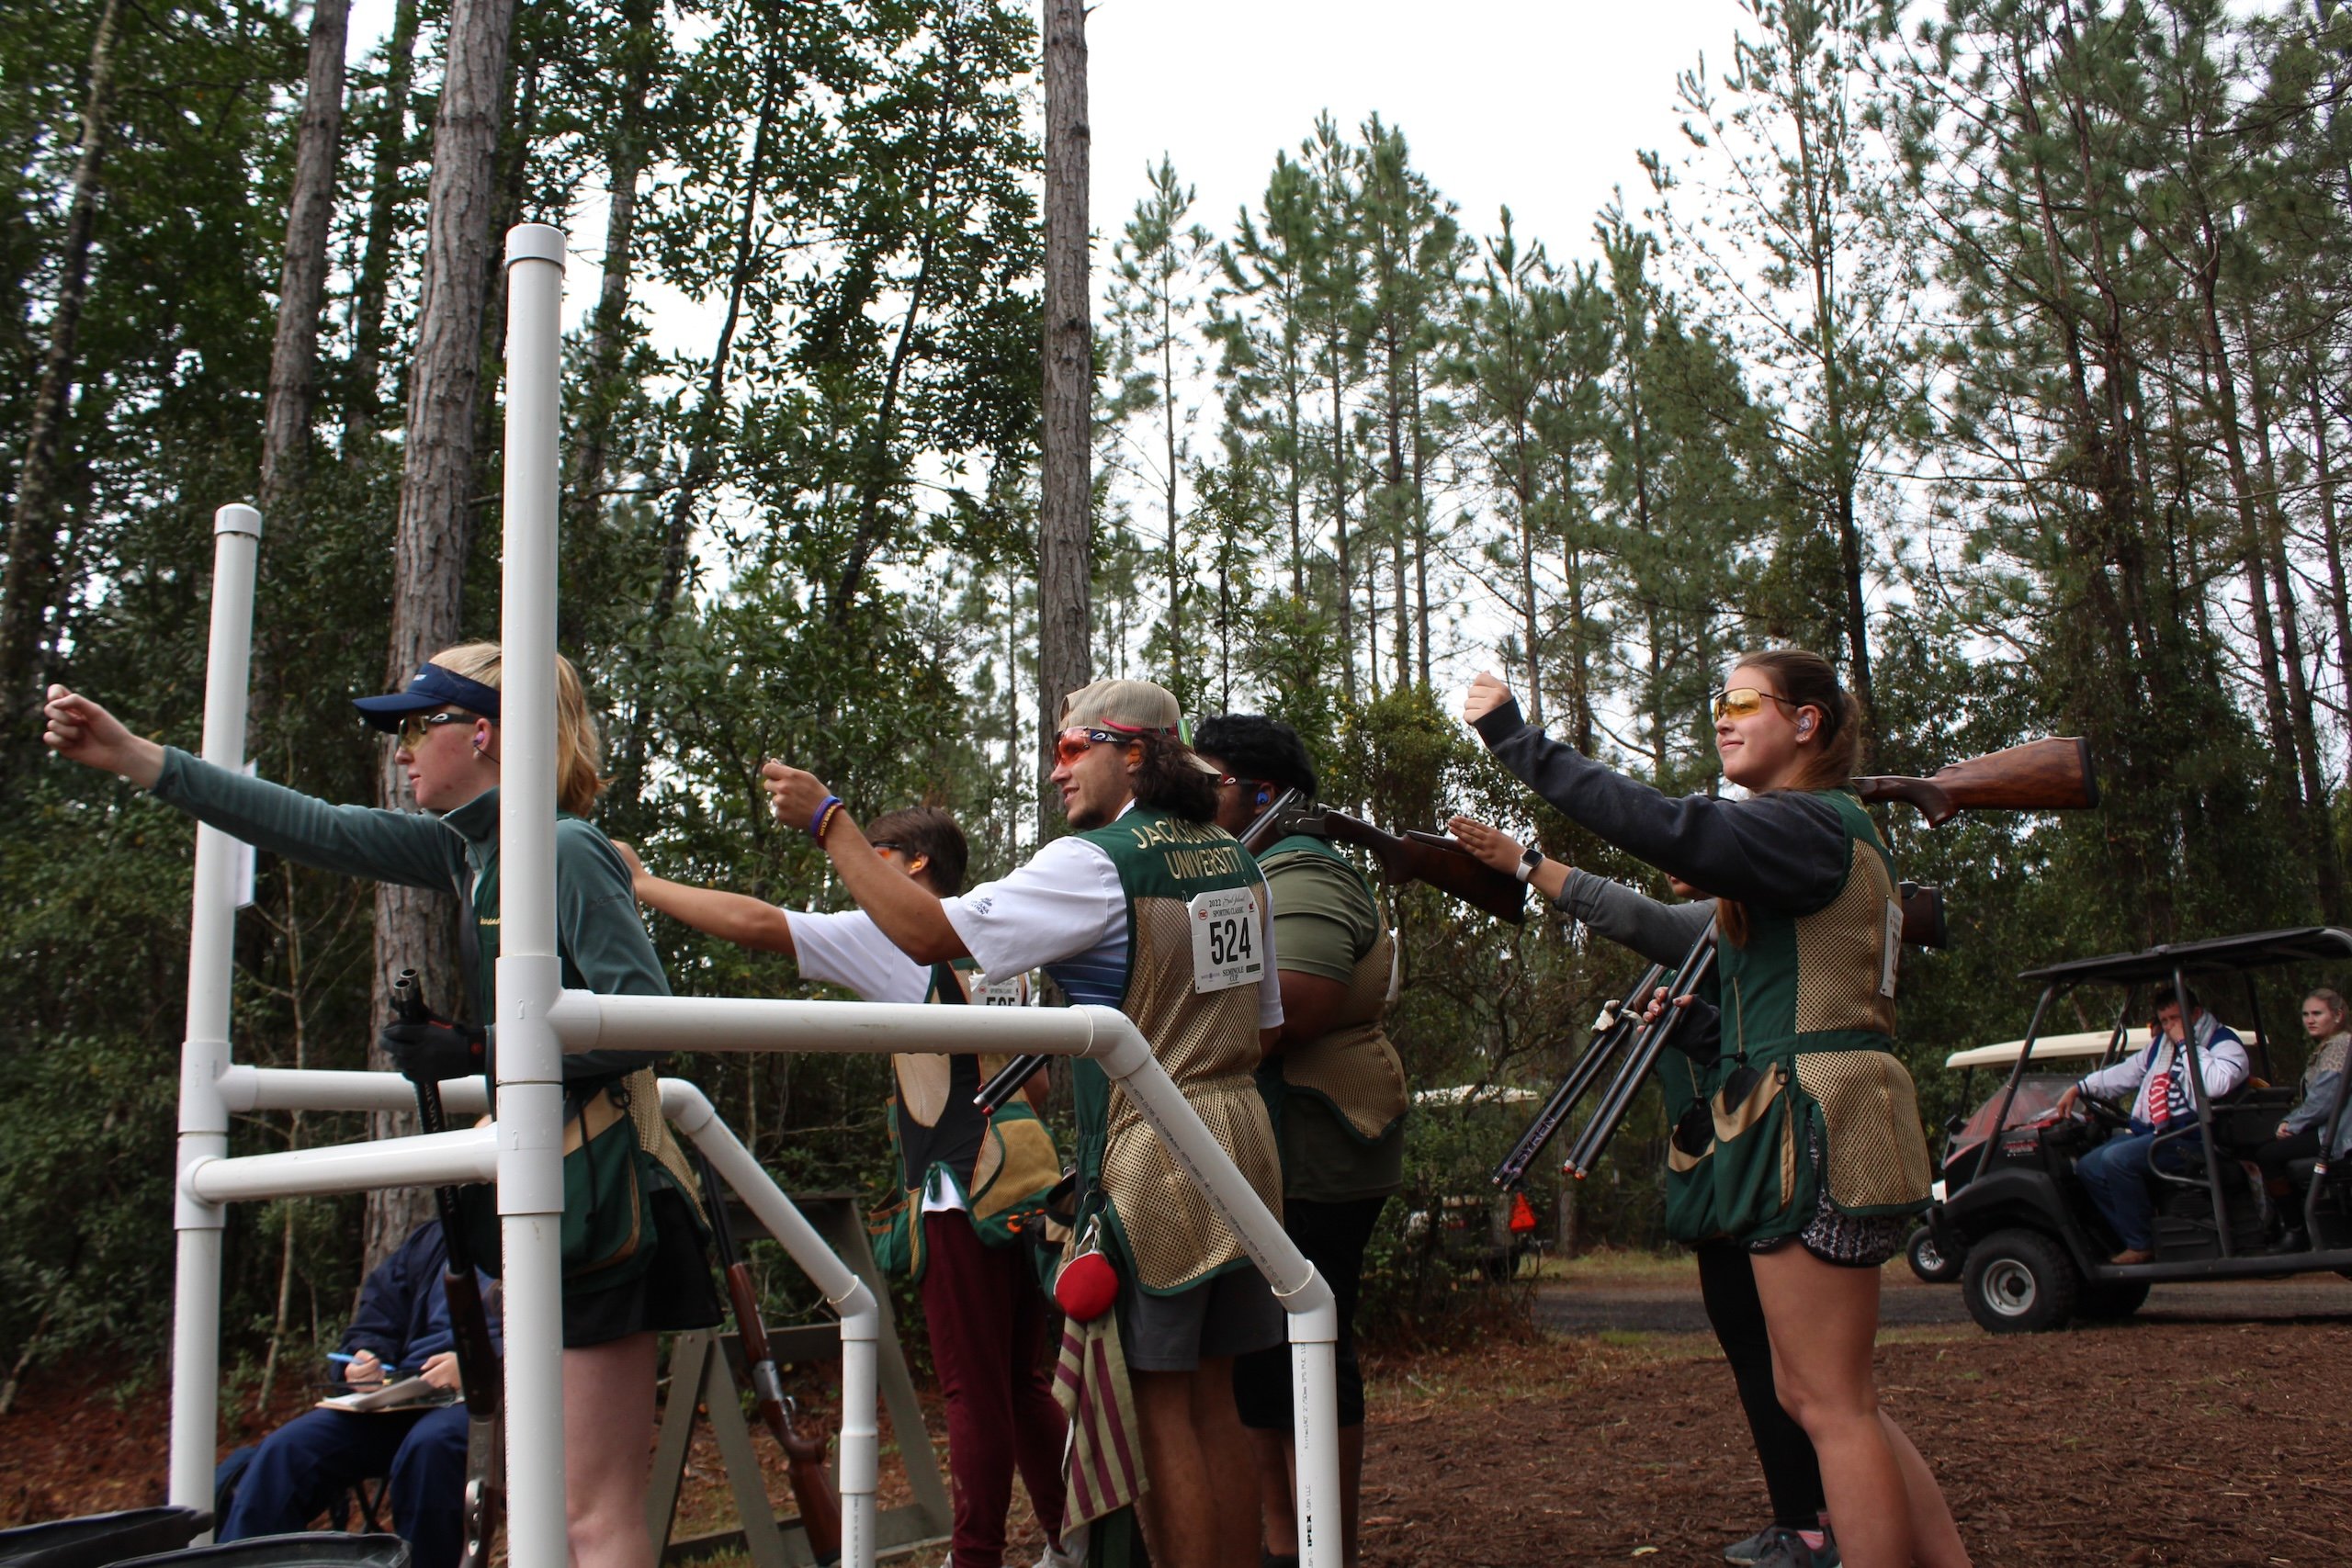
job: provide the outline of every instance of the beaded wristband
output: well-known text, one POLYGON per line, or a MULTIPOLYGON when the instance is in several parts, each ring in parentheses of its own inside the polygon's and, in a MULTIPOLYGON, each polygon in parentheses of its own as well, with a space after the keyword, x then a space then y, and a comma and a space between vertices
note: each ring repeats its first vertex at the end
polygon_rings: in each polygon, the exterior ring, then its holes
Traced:
POLYGON ((825 829, 831 814, 841 807, 842 803, 838 796, 829 794, 820 804, 812 818, 808 830, 812 838, 821 842, 825 829))

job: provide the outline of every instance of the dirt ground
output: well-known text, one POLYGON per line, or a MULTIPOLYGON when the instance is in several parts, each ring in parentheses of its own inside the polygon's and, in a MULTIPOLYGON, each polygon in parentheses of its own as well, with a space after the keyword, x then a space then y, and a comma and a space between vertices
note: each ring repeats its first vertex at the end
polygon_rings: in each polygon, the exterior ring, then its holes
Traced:
MULTIPOLYGON (((1938 1471, 1977 1562, 2007 1568, 2186 1563, 2299 1568, 2352 1558, 2352 1477, 2341 1459, 2352 1405, 2352 1307, 2338 1282, 2267 1285, 2230 1308, 2261 1314, 2251 1323, 2170 1297, 2145 1320, 2045 1337, 1991 1338, 1965 1323, 1892 1327, 1877 1356, 1884 1400, 1938 1471)), ((1583 1563, 1704 1564, 1766 1519, 1764 1496, 1725 1371, 1705 1335, 1612 1326, 1592 1334, 1537 1335, 1440 1354, 1371 1357, 1364 1562, 1379 1567, 1547 1568, 1583 1563)), ((164 1420, 157 1393, 120 1400, 99 1377, 75 1383, 52 1377, 31 1383, 15 1414, 0 1419, 0 1526, 161 1500, 164 1420)), ((721 1469, 707 1438, 698 1442, 681 1513, 681 1534, 731 1523, 721 1469)), ((1034 1562, 1041 1538, 1018 1500, 1010 1562, 1034 1562)), ((906 1495, 894 1444, 885 1454, 885 1506, 906 1495)), ((773 1499, 788 1503, 780 1463, 763 1437, 773 1499)), ((246 1442, 269 1424, 251 1419, 223 1436, 246 1442)), ((288 1391, 273 1420, 300 1408, 300 1391, 288 1391)), ((1672 1294, 1672 1280, 1643 1279, 1640 1290, 1672 1294)))

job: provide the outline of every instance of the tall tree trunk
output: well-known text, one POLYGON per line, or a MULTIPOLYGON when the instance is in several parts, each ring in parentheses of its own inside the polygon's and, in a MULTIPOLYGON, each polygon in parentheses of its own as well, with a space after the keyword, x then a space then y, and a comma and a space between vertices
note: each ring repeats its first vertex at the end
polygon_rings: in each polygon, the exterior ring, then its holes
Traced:
POLYGON ((660 46, 659 0, 628 0, 624 11, 624 80, 606 156, 608 209, 598 301, 590 324, 587 381, 567 490, 574 529, 593 519, 608 474, 612 420, 627 339, 638 185, 649 155, 648 101, 653 63, 660 46))
MULTIPOLYGON (((394 545, 394 603, 385 678, 388 686, 402 685, 426 659, 458 637, 472 490, 484 308, 496 237, 490 231, 500 197, 495 170, 513 0, 454 0, 435 133, 424 262, 403 446, 403 480, 394 545)), ((390 1021, 389 980, 403 968, 417 968, 437 999, 459 997, 449 894, 383 885, 376 896, 374 1011, 379 1026, 390 1021)), ((425 1212, 421 1191, 396 1190, 370 1193, 365 1227, 368 1268, 390 1252, 425 1212)), ((413 808, 403 776, 387 746, 378 800, 387 807, 413 808)), ((404 1130, 412 1118, 402 1113, 377 1113, 378 1137, 404 1130)), ((391 1063, 371 1043, 370 1067, 389 1071, 391 1063)))
POLYGON ((1339 642, 1342 658, 1342 687, 1346 703, 1351 711, 1358 705, 1353 617, 1353 576, 1348 513, 1348 468, 1344 400, 1343 329, 1335 312, 1328 323, 1331 405, 1330 488, 1335 526, 1335 551, 1339 595, 1339 642))
POLYGON ((685 587, 695 502, 718 469, 714 434, 724 416, 732 351, 757 254, 757 217, 773 142, 779 69, 772 56, 765 70, 752 150, 746 165, 725 310, 695 413, 687 427, 693 443, 663 524, 659 573, 647 616, 648 632, 642 653, 633 660, 628 687, 633 708, 610 796, 625 809, 635 804, 641 789, 649 743, 646 688, 650 672, 659 670, 667 625, 685 587))
POLYGON ((349 0, 314 0, 310 36, 308 81, 299 132, 263 432, 259 505, 266 518, 276 519, 280 503, 297 489, 307 455, 315 392, 317 335, 327 270, 329 230, 340 153, 349 0))
POLYGON ((2286 545, 2286 529, 2271 435, 2274 415, 2270 385, 2266 382, 2260 352, 2249 330, 2244 333, 2257 458, 2262 489, 2258 512, 2279 632, 2295 755, 2306 807, 2305 829, 2309 834, 2322 916, 2333 925, 2343 920, 2344 876, 2334 837, 2328 791, 2320 761, 2312 695, 2302 660, 2301 637, 2286 545))
POLYGON ((1195 695, 1187 682, 1182 610, 1182 569, 1180 531, 1176 389, 1173 379, 1173 289, 1175 228, 1171 222, 1161 273, 1160 383, 1163 412, 1164 502, 1169 603, 1171 685, 1183 702, 1191 703, 1195 695))
POLYGON ((2335 475, 2329 434, 2329 417, 2321 396, 2319 370, 2314 367, 2308 387, 2318 493, 2321 505, 2322 539, 2329 570, 2331 608, 2334 616, 2339 674, 2347 701, 2352 701, 2352 592, 2347 592, 2346 571, 2337 518, 2335 475))
POLYGON ((916 273, 909 287, 906 310, 887 369, 871 434, 860 462, 857 524, 831 598, 831 619, 837 628, 846 627, 873 553, 881 547, 885 525, 881 506, 897 475, 892 458, 897 440, 897 417, 905 375, 931 294, 938 237, 943 226, 938 210, 939 190, 946 164, 949 122, 956 107, 955 83, 960 73, 962 37, 951 11, 942 39, 942 55, 948 80, 940 84, 939 105, 928 154, 919 223, 916 273))
POLYGON ((59 265, 59 285, 33 403, 26 448, 17 477, 17 504, 10 522, 5 575, 0 575, 0 715, 7 717, 13 739, 0 750, 0 760, 38 750, 26 737, 38 732, 17 720, 40 708, 49 663, 41 647, 48 610, 54 593, 57 467, 74 386, 78 321, 86 298, 89 265, 112 107, 113 55, 121 0, 107 0, 92 40, 75 169, 59 265))
POLYGON ((1038 592, 1041 837, 1052 830, 1045 783, 1061 699, 1091 680, 1091 420, 1093 386, 1091 326, 1088 186, 1091 148, 1083 0, 1042 0, 1046 117, 1044 321, 1038 592))
POLYGON ((408 103, 413 83, 413 55, 418 28, 418 0, 398 0, 388 45, 384 97, 378 115, 366 238, 354 290, 353 346, 343 435, 345 459, 351 462, 363 454, 381 412, 380 370, 401 172, 406 158, 408 103))
POLYGON ((1425 693, 1432 690, 1428 558, 1430 550, 1429 514, 1426 488, 1426 434, 1419 361, 1415 360, 1412 372, 1412 504, 1415 586, 1415 617, 1419 683, 1425 693))
POLYGON ((1394 573, 1394 653, 1396 664, 1396 689, 1402 690, 1412 684, 1412 640, 1405 542, 1406 474, 1404 452, 1405 389, 1397 362, 1400 356, 1397 333, 1392 321, 1387 331, 1387 407, 1385 412, 1386 446, 1385 479, 1387 495, 1385 510, 1394 573))

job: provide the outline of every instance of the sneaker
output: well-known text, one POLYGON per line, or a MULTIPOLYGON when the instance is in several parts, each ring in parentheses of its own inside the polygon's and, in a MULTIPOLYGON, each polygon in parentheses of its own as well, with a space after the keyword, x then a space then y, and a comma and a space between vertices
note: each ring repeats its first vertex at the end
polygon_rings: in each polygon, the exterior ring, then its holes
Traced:
POLYGON ((1833 1539, 1825 1528, 1825 1550, 1813 1552, 1811 1559, 1791 1558, 1786 1554, 1792 1543, 1799 1551, 1808 1550, 1797 1531, 1774 1524, 1724 1549, 1725 1562, 1740 1565, 1771 1564, 1773 1568, 1784 1568, 1792 1562, 1800 1568, 1808 1561, 1821 1568, 1837 1568, 1838 1558, 1833 1539))
POLYGON ((2136 1266, 2154 1261, 2155 1256, 2153 1250, 2141 1248, 2127 1248, 2112 1256, 2109 1262, 2117 1266, 2136 1266))
POLYGON ((1826 1537, 1823 1550, 1812 1550, 1797 1531, 1775 1525, 1726 1551, 1727 1559, 1730 1551, 1753 1548, 1758 1553, 1746 1561, 1754 1568, 1838 1568, 1839 1558, 1834 1540, 1826 1537))

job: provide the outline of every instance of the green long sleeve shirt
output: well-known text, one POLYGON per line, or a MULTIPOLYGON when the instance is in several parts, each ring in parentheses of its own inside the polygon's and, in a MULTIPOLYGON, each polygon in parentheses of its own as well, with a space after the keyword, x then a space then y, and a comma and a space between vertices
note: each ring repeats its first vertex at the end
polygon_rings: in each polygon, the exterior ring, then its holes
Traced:
MULTIPOLYGON (((211 764, 168 747, 153 792, 157 798, 255 847, 312 867, 397 885, 467 894, 480 937, 480 964, 473 978, 476 1018, 494 1016, 493 967, 498 949, 498 791, 494 789, 442 816, 326 803, 294 790, 211 764)), ((561 980, 565 987, 617 995, 669 995, 666 979, 639 917, 628 869, 604 836, 580 818, 560 817, 556 830, 556 915, 561 980)), ((605 1051, 566 1055, 566 1078, 605 1077, 652 1064, 657 1055, 605 1051)))

